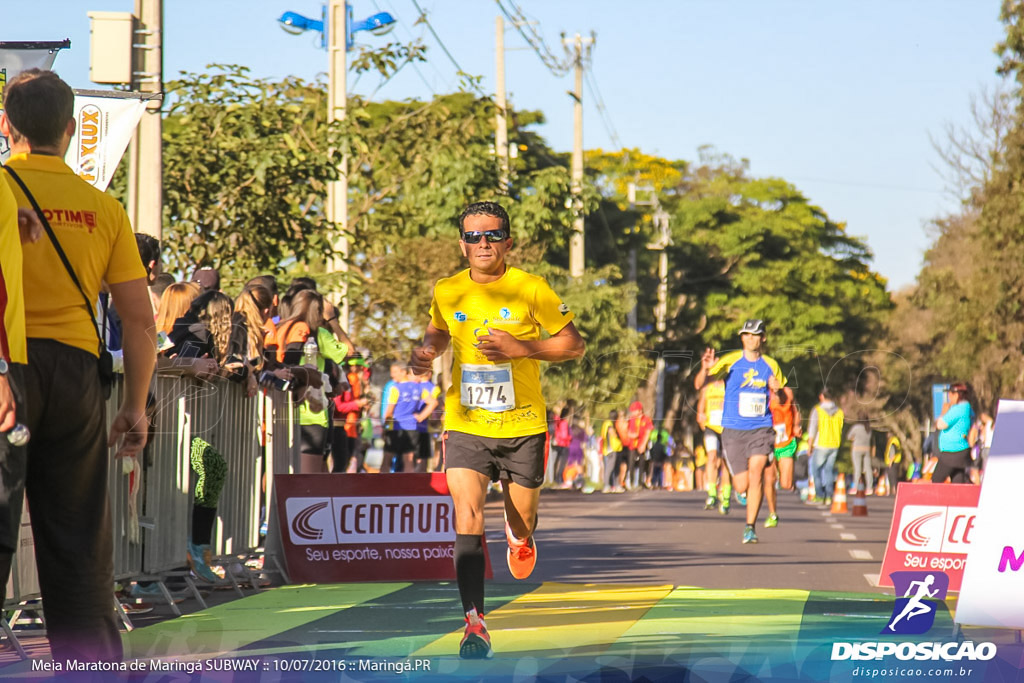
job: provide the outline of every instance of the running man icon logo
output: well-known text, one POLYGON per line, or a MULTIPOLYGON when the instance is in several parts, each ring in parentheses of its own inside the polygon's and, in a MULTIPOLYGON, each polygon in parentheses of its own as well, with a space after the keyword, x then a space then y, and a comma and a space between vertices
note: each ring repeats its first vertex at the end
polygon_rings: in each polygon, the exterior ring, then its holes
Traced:
POLYGON ((900 571, 889 574, 898 595, 904 596, 896 599, 889 623, 880 633, 887 634, 919 635, 925 633, 933 626, 937 609, 937 602, 945 599, 949 584, 949 577, 942 571, 900 571))

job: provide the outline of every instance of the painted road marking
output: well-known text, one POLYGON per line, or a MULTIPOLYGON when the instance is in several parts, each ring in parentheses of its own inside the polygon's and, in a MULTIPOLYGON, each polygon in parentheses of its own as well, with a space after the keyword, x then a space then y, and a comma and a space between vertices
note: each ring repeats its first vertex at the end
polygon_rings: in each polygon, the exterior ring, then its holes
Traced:
POLYGON ((132 631, 124 636, 125 658, 206 653, 213 654, 234 651, 290 629, 297 628, 336 613, 408 587, 410 583, 385 583, 306 585, 285 586, 132 631))
MULTIPOLYGON (((674 586, 576 585, 545 583, 536 590, 486 614, 488 631, 501 633, 500 646, 495 642, 495 650, 503 655, 520 656, 525 653, 541 656, 561 656, 581 648, 603 651, 608 644, 616 641, 654 606, 672 592, 674 586)), ((409 655, 414 658, 447 655, 457 652, 464 631, 461 627, 409 655)))
POLYGON ((858 560, 872 560, 873 557, 870 551, 861 549, 850 549, 849 552, 852 558, 858 560))
POLYGON ((864 574, 863 576, 872 587, 879 587, 879 582, 880 574, 864 574))
POLYGON ((851 533, 840 533, 840 539, 844 541, 853 541, 857 540, 856 535, 851 533))
POLYGON ((829 526, 833 529, 840 530, 845 529, 845 526, 842 524, 835 523, 837 524, 832 524, 829 526))

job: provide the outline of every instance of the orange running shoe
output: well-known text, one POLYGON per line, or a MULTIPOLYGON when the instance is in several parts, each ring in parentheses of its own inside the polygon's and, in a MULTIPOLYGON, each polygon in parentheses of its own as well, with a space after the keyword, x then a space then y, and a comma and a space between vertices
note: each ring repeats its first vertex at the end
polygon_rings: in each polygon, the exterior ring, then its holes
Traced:
POLYGON ((506 534, 509 547, 507 553, 507 563, 513 577, 517 579, 525 579, 530 576, 536 564, 537 556, 536 545, 532 536, 524 541, 515 537, 506 522, 506 534))
POLYGON ((483 615, 478 615, 475 608, 466 614, 466 626, 464 636, 460 645, 459 657, 463 659, 487 659, 493 657, 490 641, 483 615))

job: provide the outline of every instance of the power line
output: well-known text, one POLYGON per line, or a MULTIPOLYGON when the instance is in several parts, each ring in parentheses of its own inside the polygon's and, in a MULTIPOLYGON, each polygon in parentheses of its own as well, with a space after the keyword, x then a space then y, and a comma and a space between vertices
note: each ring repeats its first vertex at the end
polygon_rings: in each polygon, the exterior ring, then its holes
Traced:
POLYGON ((501 0, 496 0, 496 3, 502 12, 509 20, 528 44, 534 49, 540 59, 555 76, 562 76, 568 73, 572 67, 572 63, 559 61, 548 47, 542 36, 533 25, 525 16, 513 0, 504 0, 511 6, 512 10, 507 9, 501 0))
MULTIPOLYGON (((415 62, 410 62, 420 79, 435 98, 437 94, 430 83, 423 74, 415 62)), ((410 40, 421 40, 422 34, 418 38, 413 35, 403 23, 398 22, 404 32, 408 35, 410 40)), ((399 14, 392 4, 389 0, 388 5, 394 15, 399 14)), ((382 11, 380 6, 376 0, 373 0, 373 4, 378 11, 382 11)), ((443 77, 435 64, 430 63, 438 75, 443 77)), ((387 82, 386 81, 378 86, 378 90, 387 82)))
MULTIPOLYGON (((422 20, 441 48, 460 74, 468 74, 458 63, 452 55, 444 43, 438 35, 427 17, 427 13, 421 8, 416 0, 410 0, 420 15, 419 20, 422 20)), ((470 83, 480 96, 485 96, 485 94, 478 84, 469 79, 470 83)))
POLYGON ((621 149, 622 145, 609 113, 606 108, 594 75, 591 66, 583 71, 593 92, 596 107, 603 125, 615 149, 621 149))

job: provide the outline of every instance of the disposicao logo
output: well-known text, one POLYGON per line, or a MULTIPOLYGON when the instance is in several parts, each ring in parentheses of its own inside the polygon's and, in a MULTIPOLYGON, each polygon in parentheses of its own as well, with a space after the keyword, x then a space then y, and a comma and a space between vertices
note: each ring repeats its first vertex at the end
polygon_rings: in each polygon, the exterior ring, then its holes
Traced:
MULTIPOLYGON (((949 576, 940 571, 900 571, 889 574, 898 595, 886 626, 880 633, 887 635, 922 635, 933 627, 939 601, 944 600, 948 592, 949 576)), ((976 643, 972 641, 956 642, 834 642, 830 660, 880 660, 887 656, 895 656, 898 660, 937 661, 988 661, 996 656, 996 645, 990 642, 976 643)))
POLYGON ((889 574, 898 595, 904 596, 896 600, 889 623, 880 633, 913 634, 917 635, 926 633, 933 626, 937 608, 937 601, 945 599, 948 590, 949 578, 944 572, 936 571, 927 572, 909 571, 901 571, 889 574))

